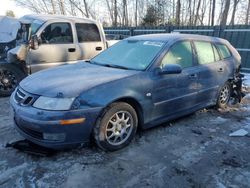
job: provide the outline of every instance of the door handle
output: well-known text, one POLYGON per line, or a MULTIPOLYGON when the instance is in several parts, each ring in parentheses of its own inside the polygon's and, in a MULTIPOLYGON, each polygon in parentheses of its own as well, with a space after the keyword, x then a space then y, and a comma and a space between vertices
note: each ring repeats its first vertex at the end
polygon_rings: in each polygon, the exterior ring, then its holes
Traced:
POLYGON ((224 71, 223 68, 219 68, 218 71, 219 72, 223 72, 224 71))
POLYGON ((197 74, 190 74, 189 77, 190 79, 194 79, 197 78, 197 74))
POLYGON ((102 49, 102 47, 96 47, 96 51, 101 51, 102 49))
POLYGON ((70 48, 69 47, 68 52, 75 52, 77 50, 74 48, 70 48))

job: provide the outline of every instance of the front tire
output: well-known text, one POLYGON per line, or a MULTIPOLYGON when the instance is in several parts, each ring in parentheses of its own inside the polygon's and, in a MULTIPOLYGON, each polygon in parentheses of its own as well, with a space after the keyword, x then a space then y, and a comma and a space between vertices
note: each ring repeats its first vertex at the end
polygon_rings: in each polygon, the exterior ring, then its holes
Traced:
POLYGON ((226 82, 221 88, 219 92, 219 94, 217 100, 217 107, 220 108, 225 108, 227 106, 231 96, 232 90, 231 86, 229 82, 226 82))
POLYGON ((15 89, 18 85, 21 80, 25 77, 25 73, 16 66, 11 64, 7 64, 3 63, 5 64, 0 64, 0 96, 2 97, 6 97, 11 95, 11 94, 15 89))
POLYGON ((138 123, 138 119, 137 114, 134 108, 130 105, 126 103, 122 102, 118 102, 112 104, 105 109, 102 115, 98 118, 94 131, 94 137, 97 144, 100 148, 106 151, 113 151, 118 150, 128 145, 134 137, 137 129, 138 123))

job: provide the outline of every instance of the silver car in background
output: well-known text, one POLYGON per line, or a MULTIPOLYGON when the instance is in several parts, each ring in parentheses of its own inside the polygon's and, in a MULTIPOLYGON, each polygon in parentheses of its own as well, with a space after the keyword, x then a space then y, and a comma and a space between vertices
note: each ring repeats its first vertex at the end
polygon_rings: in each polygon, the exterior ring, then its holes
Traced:
POLYGON ((97 21, 89 19, 73 17, 52 15, 26 15, 18 20, 20 23, 20 27, 17 33, 17 42, 16 47, 8 51, 6 60, 0 61, 0 96, 9 96, 21 80, 26 76, 35 72, 60 65, 74 63, 80 60, 86 60, 95 56, 115 42, 110 41, 109 44, 106 40, 103 28, 97 21))

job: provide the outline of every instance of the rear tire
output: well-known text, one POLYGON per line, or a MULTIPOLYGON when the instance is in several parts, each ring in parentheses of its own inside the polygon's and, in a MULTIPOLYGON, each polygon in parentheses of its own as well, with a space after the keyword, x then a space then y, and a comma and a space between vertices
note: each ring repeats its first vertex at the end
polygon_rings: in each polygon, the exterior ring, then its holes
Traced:
POLYGON ((7 64, 0 64, 0 96, 2 97, 6 97, 11 95, 11 94, 15 89, 18 85, 21 80, 25 77, 25 73, 15 65, 5 63, 7 64))
POLYGON ((118 150, 128 145, 134 137, 137 129, 138 123, 138 118, 135 109, 130 105, 126 103, 122 102, 116 102, 107 107, 104 111, 102 115, 98 118, 94 131, 94 136, 96 144, 102 149, 106 151, 113 151, 118 150))
POLYGON ((231 86, 229 82, 226 82, 221 88, 219 92, 219 94, 217 100, 217 108, 226 108, 230 99, 232 91, 232 90, 231 86))

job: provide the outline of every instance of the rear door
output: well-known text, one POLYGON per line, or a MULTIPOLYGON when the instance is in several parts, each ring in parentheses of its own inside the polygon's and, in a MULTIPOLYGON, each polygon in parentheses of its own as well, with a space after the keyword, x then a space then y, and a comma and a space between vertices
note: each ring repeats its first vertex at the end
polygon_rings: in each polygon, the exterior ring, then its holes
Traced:
POLYGON ((104 42, 102 39, 101 34, 96 24, 92 23, 75 23, 76 33, 77 33, 78 45, 79 51, 81 52, 78 57, 79 60, 89 59, 95 56, 105 49, 104 42))
POLYGON ((177 112, 184 112, 188 111, 196 105, 197 80, 198 73, 195 67, 194 68, 193 53, 192 46, 190 41, 181 41, 174 44, 163 58, 161 62, 161 68, 168 64, 179 64, 183 69, 180 74, 173 74, 159 75, 155 78, 154 83, 154 93, 152 94, 154 103, 154 112, 153 116, 157 119, 168 116, 174 115, 178 115, 177 112))
POLYGON ((31 72, 33 73, 40 70, 64 64, 69 61, 73 61, 77 59, 76 52, 76 45, 73 40, 72 27, 71 23, 67 22, 57 22, 55 23, 48 23, 44 28, 40 35, 41 43, 38 49, 34 50, 30 49, 29 53, 28 54, 28 61, 31 67, 31 72))
POLYGON ((218 51, 214 44, 211 43, 206 41, 194 41, 194 45, 196 50, 196 54, 198 62, 197 69, 199 70, 198 79, 198 83, 197 87, 198 91, 197 100, 198 103, 205 106, 211 104, 215 103, 217 98, 217 94, 221 84, 225 82, 225 77, 224 73, 226 68, 224 63, 221 59, 218 51))

